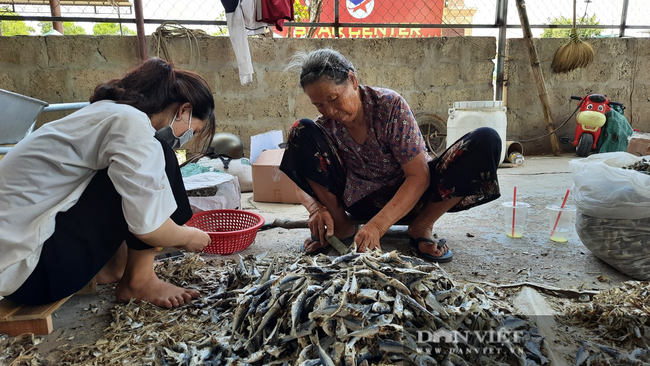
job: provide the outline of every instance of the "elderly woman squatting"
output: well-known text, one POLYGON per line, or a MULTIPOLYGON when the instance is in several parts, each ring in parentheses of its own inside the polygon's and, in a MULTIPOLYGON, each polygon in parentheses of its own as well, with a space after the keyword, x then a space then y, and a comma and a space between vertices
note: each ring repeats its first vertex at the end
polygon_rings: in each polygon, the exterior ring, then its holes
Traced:
POLYGON ((453 255, 445 239, 435 240, 432 233, 434 224, 444 213, 461 211, 498 199, 500 193, 496 171, 499 163, 501 141, 496 131, 490 128, 479 128, 463 136, 438 157, 434 159, 427 154, 426 147, 413 113, 404 98, 392 90, 361 85, 355 68, 343 55, 331 49, 322 49, 311 52, 295 54, 287 68, 300 70, 300 86, 321 115, 314 121, 303 119, 296 121, 290 130, 287 146, 280 168, 297 184, 300 200, 309 212, 309 227, 312 234, 302 246, 307 253, 324 252, 328 246, 327 237, 334 235, 347 243, 356 242, 359 251, 380 249, 380 239, 393 224, 400 220, 411 221, 408 228, 409 242, 425 259, 441 262, 450 261, 453 255), (349 216, 369 220, 357 232, 349 216))

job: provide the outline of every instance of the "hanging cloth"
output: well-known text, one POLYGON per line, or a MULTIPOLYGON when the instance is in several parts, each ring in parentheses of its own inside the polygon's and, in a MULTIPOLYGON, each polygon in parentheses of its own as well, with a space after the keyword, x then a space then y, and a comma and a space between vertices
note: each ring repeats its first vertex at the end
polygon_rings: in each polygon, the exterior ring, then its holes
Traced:
POLYGON ((260 2, 261 6, 257 7, 257 21, 265 22, 271 24, 275 24, 275 26, 278 31, 283 31, 284 20, 294 20, 293 0, 256 0, 260 2))
POLYGON ((241 85, 246 85, 252 83, 253 79, 253 69, 247 37, 249 35, 264 33, 264 29, 268 24, 255 21, 255 8, 254 4, 255 0, 220 0, 224 7, 226 15, 226 20, 231 42, 234 50, 238 65, 240 81, 241 85))
POLYGON ((257 7, 261 5, 257 4, 259 0, 241 0, 241 7, 243 12, 244 24, 247 31, 247 35, 250 36, 254 35, 265 34, 265 32, 272 24, 256 20, 257 7))

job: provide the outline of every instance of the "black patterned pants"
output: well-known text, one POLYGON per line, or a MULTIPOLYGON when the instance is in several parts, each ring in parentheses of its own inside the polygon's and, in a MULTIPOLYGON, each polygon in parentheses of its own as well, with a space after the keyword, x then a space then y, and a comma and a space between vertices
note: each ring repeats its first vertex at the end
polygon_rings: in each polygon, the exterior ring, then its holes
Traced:
MULTIPOLYGON (((411 211, 402 220, 411 220, 429 203, 442 201, 460 197, 465 198, 448 212, 460 211, 498 199, 500 195, 497 173, 501 151, 501 138, 493 128, 482 127, 469 132, 458 140, 438 157, 428 163, 430 174, 430 185, 411 211)), ((301 119, 292 125, 280 169, 310 196, 317 197, 306 179, 310 179, 338 197, 342 197, 346 184, 346 168, 334 146, 321 126, 308 119, 301 119)), ((358 219, 369 219, 376 215, 391 199, 402 184, 403 180, 397 184, 381 188, 346 208, 347 212, 358 219)))

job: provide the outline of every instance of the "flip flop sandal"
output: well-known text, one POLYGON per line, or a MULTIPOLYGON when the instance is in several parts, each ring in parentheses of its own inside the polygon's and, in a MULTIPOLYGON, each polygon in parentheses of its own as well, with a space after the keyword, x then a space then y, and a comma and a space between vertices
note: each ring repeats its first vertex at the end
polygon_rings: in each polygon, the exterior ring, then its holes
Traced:
MULTIPOLYGON (((315 250, 310 252, 306 252, 305 247, 305 243, 303 242, 300 247, 300 251, 304 254, 312 256, 319 254, 326 254, 330 252, 333 248, 332 246, 328 244, 327 246, 321 247, 315 250)), ((350 246, 354 241, 354 236, 357 234, 355 233, 356 234, 342 240, 341 241, 344 245, 350 246)), ((316 241, 320 241, 320 239, 312 234, 311 238, 312 242, 316 241)))
POLYGON ((437 248, 440 249, 446 243, 446 239, 442 238, 437 242, 431 239, 423 237, 421 238, 414 238, 410 237, 409 240, 411 246, 414 247, 419 256, 426 260, 433 262, 444 263, 451 261, 453 257, 453 253, 450 249, 442 256, 435 256, 428 253, 424 253, 419 250, 419 243, 424 242, 433 244, 437 245, 437 248))

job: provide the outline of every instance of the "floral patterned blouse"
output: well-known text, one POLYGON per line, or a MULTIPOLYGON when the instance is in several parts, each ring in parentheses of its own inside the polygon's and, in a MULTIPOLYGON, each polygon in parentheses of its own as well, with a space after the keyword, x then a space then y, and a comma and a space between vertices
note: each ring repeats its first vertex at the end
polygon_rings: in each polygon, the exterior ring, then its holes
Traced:
MULTIPOLYGON (((420 153, 426 150, 425 141, 420 131, 412 111, 404 98, 394 91, 388 89, 359 85, 360 91, 367 127, 367 136, 364 144, 359 144, 353 139, 344 125, 332 119, 327 119, 321 116, 316 120, 324 129, 329 136, 340 158, 347 170, 347 182, 343 197, 344 202, 348 207, 366 196, 382 187, 401 184, 405 177, 401 166, 408 162, 420 153)), ((432 160, 427 154, 427 161, 432 160)))

